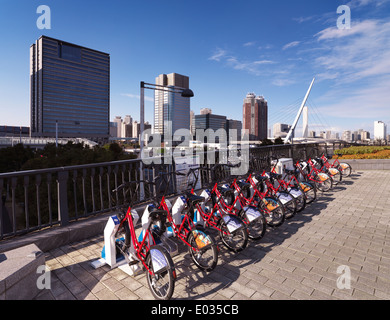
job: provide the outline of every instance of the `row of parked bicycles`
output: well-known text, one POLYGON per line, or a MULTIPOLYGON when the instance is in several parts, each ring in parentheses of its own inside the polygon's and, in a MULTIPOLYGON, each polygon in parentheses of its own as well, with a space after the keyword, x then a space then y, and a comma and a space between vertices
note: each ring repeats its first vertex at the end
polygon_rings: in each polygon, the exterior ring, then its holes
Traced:
POLYGON ((112 199, 118 201, 119 196, 125 200, 122 205, 117 205, 120 224, 116 237, 116 249, 118 254, 124 255, 129 264, 140 264, 144 267, 149 287, 154 297, 163 300, 172 298, 175 286, 176 272, 172 258, 161 241, 165 237, 173 237, 188 247, 189 254, 194 264, 200 269, 206 272, 212 272, 218 264, 219 247, 216 238, 231 251, 239 252, 245 249, 250 241, 258 241, 262 239, 268 227, 275 228, 305 209, 306 206, 316 200, 318 192, 327 192, 351 174, 351 166, 346 163, 340 163, 337 159, 331 162, 329 157, 323 156, 297 161, 291 169, 285 168, 282 174, 276 172, 278 159, 271 157, 267 158, 270 170, 254 170, 256 159, 252 159, 250 169, 245 176, 230 176, 230 169, 241 164, 218 164, 192 168, 185 171, 160 170, 152 179, 130 181, 122 184, 112 191, 112 199), (136 234, 136 226, 140 218, 133 206, 141 186, 146 194, 153 195, 151 202, 145 206, 141 219, 141 231, 136 234), (172 185, 180 180, 188 186, 181 194, 168 199, 167 195, 172 185))

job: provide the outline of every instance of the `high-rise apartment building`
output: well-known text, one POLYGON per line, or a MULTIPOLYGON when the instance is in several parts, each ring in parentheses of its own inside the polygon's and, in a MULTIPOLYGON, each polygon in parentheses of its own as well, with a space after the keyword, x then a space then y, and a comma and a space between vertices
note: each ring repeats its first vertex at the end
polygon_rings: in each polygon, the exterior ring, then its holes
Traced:
POLYGON ((352 132, 349 130, 347 130, 343 132, 342 140, 349 142, 351 142, 353 140, 352 137, 352 132))
POLYGON ((291 125, 279 123, 277 123, 273 125, 273 137, 276 138, 285 138, 290 130, 291 129, 291 125))
POLYGON ((31 108, 30 120, 32 136, 52 137, 58 132, 58 137, 82 137, 96 140, 108 138, 109 134, 110 86, 110 58, 109 54, 45 36, 41 36, 30 48, 30 88, 31 98, 30 102, 31 108))
POLYGON ((381 121, 375 121, 374 124, 374 139, 377 140, 384 140, 386 139, 387 131, 387 127, 385 123, 381 121))
MULTIPOLYGON (((154 133, 158 133, 162 135, 171 137, 179 129, 185 129, 190 130, 190 98, 186 97, 182 97, 181 93, 177 93, 158 90, 155 90, 154 126, 154 133)), ((168 86, 171 90, 184 89, 189 89, 189 77, 175 73, 169 74, 160 74, 156 79, 156 85, 168 86)), ((163 138, 167 140, 167 137, 163 138)))
POLYGON ((248 93, 244 100, 243 107, 243 129, 248 130, 249 134, 249 139, 253 141, 254 140, 263 140, 267 138, 268 126, 268 105, 266 101, 263 96, 257 96, 253 93, 248 93))

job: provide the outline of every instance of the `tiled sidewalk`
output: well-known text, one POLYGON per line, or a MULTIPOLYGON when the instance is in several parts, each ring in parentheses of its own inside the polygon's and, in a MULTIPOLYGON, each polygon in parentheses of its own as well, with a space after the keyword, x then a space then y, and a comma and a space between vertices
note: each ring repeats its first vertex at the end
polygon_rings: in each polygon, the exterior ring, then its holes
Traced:
MULTIPOLYGON (((250 242, 247 248, 239 254, 234 254, 226 250, 221 243, 218 266, 210 273, 203 273, 193 265, 185 247, 179 244, 180 253, 173 258, 178 277, 172 299, 237 300, 292 299, 390 299, 390 171, 357 171, 331 192, 318 195, 317 201, 276 229, 269 229, 263 239, 258 242, 250 242), (342 280, 350 271, 350 288, 338 289, 337 279, 342 280)), ((99 258, 103 243, 103 235, 54 250, 46 254, 46 263, 51 272, 51 290, 43 290, 37 299, 105 299, 152 299, 144 274, 132 277, 118 269, 110 269, 107 265, 95 270, 90 266, 91 262, 99 258)), ((338 283, 345 286, 349 284, 345 280, 338 283)))

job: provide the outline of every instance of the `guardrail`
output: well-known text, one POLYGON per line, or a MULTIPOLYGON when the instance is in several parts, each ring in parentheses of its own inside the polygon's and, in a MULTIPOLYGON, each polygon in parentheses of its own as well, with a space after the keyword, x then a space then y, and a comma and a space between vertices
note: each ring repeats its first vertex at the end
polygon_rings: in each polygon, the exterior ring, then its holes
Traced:
MULTIPOLYGON (((115 188, 123 182, 140 179, 141 167, 142 163, 140 159, 129 160, 46 169, 7 173, 0 174, 0 240, 14 236, 58 226, 65 226, 73 222, 113 210, 113 204, 110 197, 110 191, 115 188)), ((336 144, 301 144, 259 147, 250 149, 250 155, 258 159, 269 156, 284 157, 289 157, 295 160, 304 159, 311 155, 316 155, 317 151, 332 154, 334 149, 342 147, 345 143, 341 142, 336 144)), ((157 173, 153 170, 143 170, 144 179, 151 179, 157 173)), ((176 193, 176 186, 173 186, 172 193, 176 193)), ((146 200, 151 196, 146 194, 146 200)))

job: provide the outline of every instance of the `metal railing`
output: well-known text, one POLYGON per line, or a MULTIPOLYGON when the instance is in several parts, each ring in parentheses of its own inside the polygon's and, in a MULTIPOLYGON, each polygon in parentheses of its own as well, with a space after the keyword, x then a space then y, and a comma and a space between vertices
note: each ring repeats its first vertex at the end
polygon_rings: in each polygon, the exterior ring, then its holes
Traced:
MULTIPOLYGON (((140 159, 129 160, 46 169, 7 173, 0 174, 0 240, 14 236, 57 226, 66 226, 70 223, 92 216, 112 211, 114 207, 110 196, 112 190, 124 182, 139 179, 142 163, 140 159)), ((341 143, 336 145, 316 144, 302 144, 258 147, 250 149, 250 155, 257 158, 264 158, 271 155, 278 157, 289 157, 295 160, 305 159, 318 153, 332 154, 334 148, 340 148, 345 144, 341 143)), ((144 179, 151 180, 157 174, 156 170, 144 169, 144 179)), ((171 191, 174 195, 177 189, 175 184, 171 191)), ((152 195, 147 193, 144 200, 148 200, 152 195)))

